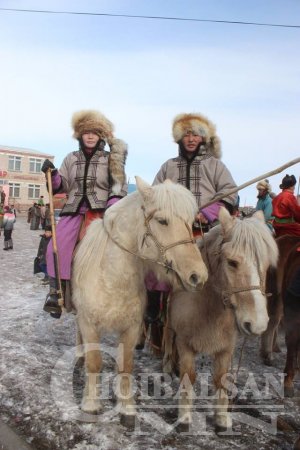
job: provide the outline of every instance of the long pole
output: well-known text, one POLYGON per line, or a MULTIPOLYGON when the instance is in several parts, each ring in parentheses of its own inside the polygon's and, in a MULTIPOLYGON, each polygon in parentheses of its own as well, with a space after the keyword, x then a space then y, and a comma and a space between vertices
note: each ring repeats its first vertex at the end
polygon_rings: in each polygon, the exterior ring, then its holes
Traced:
POLYGON ((206 207, 224 198, 245 188, 246 187, 250 186, 250 185, 281 172, 287 168, 300 162, 300 158, 297 158, 271 171, 257 177, 249 181, 244 183, 241 185, 231 189, 226 192, 216 196, 214 199, 208 202, 203 205, 201 205, 201 209, 206 207))
POLYGON ((52 232, 53 256, 54 262, 55 276, 57 284, 58 303, 62 308, 64 305, 62 286, 59 268, 59 259, 57 246, 56 231, 56 227, 54 211, 53 198, 52 180, 51 175, 51 171, 50 167, 47 171, 47 179, 49 198, 50 212, 50 216, 52 232))

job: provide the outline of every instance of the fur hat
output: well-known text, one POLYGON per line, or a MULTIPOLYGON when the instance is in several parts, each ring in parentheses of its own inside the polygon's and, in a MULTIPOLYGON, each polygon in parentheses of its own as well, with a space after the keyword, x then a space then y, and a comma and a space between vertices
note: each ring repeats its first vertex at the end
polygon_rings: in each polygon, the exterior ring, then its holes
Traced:
POLYGON ((272 189, 270 183, 269 185, 269 181, 266 179, 264 180, 262 180, 257 183, 256 187, 257 189, 261 189, 265 190, 269 192, 271 192, 272 189))
POLYGON ((221 155, 221 142, 219 138, 216 134, 216 127, 208 118, 201 114, 197 113, 184 113, 176 116, 173 121, 173 125, 172 129, 174 141, 178 143, 188 132, 192 132, 205 138, 206 143, 214 155, 214 156, 219 158, 221 155))
POLYGON ((294 175, 289 175, 287 174, 282 180, 282 182, 279 187, 281 189, 286 189, 290 187, 295 186, 297 181, 294 175))
POLYGON ((80 139, 83 134, 91 131, 97 134, 100 138, 109 143, 113 137, 114 126, 103 114, 97 111, 93 110, 80 110, 82 111, 75 112, 72 117, 72 127, 74 131, 73 136, 76 140, 80 139))

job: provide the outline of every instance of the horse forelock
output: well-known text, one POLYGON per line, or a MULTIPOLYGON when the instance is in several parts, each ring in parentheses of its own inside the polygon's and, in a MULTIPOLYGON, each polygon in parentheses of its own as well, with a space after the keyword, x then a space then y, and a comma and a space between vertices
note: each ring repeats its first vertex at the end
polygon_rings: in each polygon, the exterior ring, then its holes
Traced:
POLYGON ((198 209, 194 196, 190 191, 181 185, 169 182, 171 183, 164 183, 153 186, 151 198, 150 202, 153 209, 163 211, 167 219, 171 219, 174 215, 189 223, 193 222, 198 209))
POLYGON ((253 217, 242 220, 236 219, 233 227, 231 231, 231 240, 230 238, 232 254, 242 254, 245 258, 249 259, 249 258, 266 263, 266 265, 276 266, 278 257, 278 250, 274 239, 265 223, 253 217))
POLYGON ((230 247, 230 252, 232 256, 241 255, 246 259, 259 261, 271 266, 276 266, 278 257, 278 249, 275 241, 269 230, 265 224, 259 220, 251 217, 243 220, 235 219, 232 227, 228 234, 223 236, 221 224, 211 229, 200 242, 199 247, 203 255, 204 259, 209 259, 212 269, 215 270, 220 259, 222 244, 228 243, 230 247))

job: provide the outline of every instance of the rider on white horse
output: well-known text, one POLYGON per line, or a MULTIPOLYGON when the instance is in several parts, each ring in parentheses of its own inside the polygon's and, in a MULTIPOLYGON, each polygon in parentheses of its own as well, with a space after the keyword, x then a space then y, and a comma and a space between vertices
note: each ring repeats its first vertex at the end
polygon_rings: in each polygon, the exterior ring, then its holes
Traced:
MULTIPOLYGON (((60 276, 65 291, 70 292, 66 287, 71 277, 71 267, 73 252, 83 225, 87 224, 96 217, 102 217, 106 208, 114 203, 127 194, 127 188, 125 172, 124 168, 127 154, 127 145, 121 140, 114 138, 113 134, 114 128, 112 123, 100 112, 92 110, 84 110, 75 113, 72 118, 73 136, 79 143, 79 149, 67 154, 59 170, 55 168, 52 162, 46 159, 42 167, 44 174, 50 169, 53 189, 53 193, 67 193, 67 201, 61 212, 62 217, 57 226, 56 232, 58 255, 60 259, 60 276), (110 152, 104 149, 107 142, 110 148, 110 152)), ((58 302, 57 284, 54 263, 52 240, 50 241, 47 251, 47 268, 50 279, 50 290, 44 306, 44 310, 51 313, 52 317, 60 318, 61 308, 58 302)), ((71 309, 70 301, 65 299, 66 310, 71 309)))

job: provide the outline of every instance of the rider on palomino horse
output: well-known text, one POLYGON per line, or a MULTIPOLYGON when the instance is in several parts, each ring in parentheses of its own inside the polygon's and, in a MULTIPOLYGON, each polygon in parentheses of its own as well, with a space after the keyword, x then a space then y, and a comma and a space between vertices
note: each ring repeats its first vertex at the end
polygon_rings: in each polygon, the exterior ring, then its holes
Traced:
MULTIPOLYGON (((124 168, 127 154, 127 145, 121 140, 114 138, 113 133, 114 128, 112 123, 98 111, 90 110, 84 110, 75 113, 72 118, 73 136, 79 143, 79 149, 68 154, 63 161, 60 170, 56 169, 51 161, 46 159, 41 170, 46 174, 50 167, 53 193, 67 193, 67 201, 61 213, 62 217, 57 226, 57 247, 60 265, 60 276, 65 294, 65 306, 68 311, 72 309, 70 298, 70 285, 72 256, 76 244, 89 223, 96 217, 102 217, 107 208, 127 194, 127 188, 125 172, 124 168), (104 149, 107 142, 110 148, 110 152, 104 149)), ((55 272, 52 241, 50 241, 47 251, 47 269, 50 279, 50 291, 46 299, 44 310, 51 313, 52 317, 59 318, 61 314, 61 308, 58 302, 58 287, 55 272)))
POLYGON ((300 237, 300 207, 294 194, 296 182, 296 179, 294 175, 286 175, 282 180, 282 182, 279 187, 283 191, 272 200, 273 208, 273 212, 274 220, 273 224, 276 236, 277 237, 281 236, 285 234, 292 235, 300 237))
MULTIPOLYGON (((221 206, 225 206, 232 215, 239 196, 235 193, 228 196, 222 200, 218 201, 207 207, 203 208, 201 207, 215 198, 217 196, 237 186, 225 164, 221 160, 221 142, 217 135, 215 126, 211 121, 201 114, 197 113, 191 113, 177 115, 173 122, 173 136, 174 140, 178 145, 178 156, 167 160, 161 167, 154 180, 153 184, 157 184, 169 179, 184 186, 191 191, 194 195, 198 205, 199 211, 195 219, 193 230, 195 236, 200 235, 212 226, 217 223, 218 214, 221 206)), ((148 291, 157 291, 147 295, 152 298, 149 302, 150 310, 155 296, 160 298, 160 291, 164 291, 168 292, 169 288, 160 284, 149 274, 146 280, 148 291)), ((150 312, 150 317, 156 313, 150 312)))

